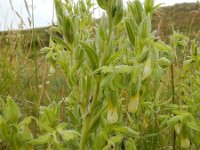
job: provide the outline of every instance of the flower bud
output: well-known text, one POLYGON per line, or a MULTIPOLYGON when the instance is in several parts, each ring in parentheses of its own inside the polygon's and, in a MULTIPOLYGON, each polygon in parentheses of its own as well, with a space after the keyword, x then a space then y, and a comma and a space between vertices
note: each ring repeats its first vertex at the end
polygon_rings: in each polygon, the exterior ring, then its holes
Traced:
POLYGON ((159 59, 158 60, 159 65, 163 67, 167 67, 171 65, 171 61, 163 57, 159 59))

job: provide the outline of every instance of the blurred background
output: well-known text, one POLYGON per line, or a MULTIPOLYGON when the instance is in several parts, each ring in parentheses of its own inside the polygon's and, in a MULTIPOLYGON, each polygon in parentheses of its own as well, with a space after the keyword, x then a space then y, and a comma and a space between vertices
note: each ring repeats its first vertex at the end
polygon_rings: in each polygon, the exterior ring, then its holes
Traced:
MULTIPOLYGON (((34 23, 34 27, 42 27, 51 25, 51 24, 56 22, 55 14, 54 11, 53 0, 0 0, 0 31, 4 30, 17 29, 21 28, 26 29, 31 27, 31 22, 33 26, 33 21, 34 23)), ((160 3, 164 4, 161 6, 175 5, 173 4, 182 3, 186 3, 197 2, 197 0, 155 0, 156 4, 160 3)), ((95 9, 94 17, 98 18, 100 16, 101 10, 97 9, 95 9)), ((130 0, 124 0, 125 5, 128 1, 132 1, 130 0)), ((98 6, 96 5, 93 7, 95 8, 98 6)), ((74 0, 75 3, 78 0, 74 0)), ((95 0, 93 0, 94 2, 95 4, 95 0)))

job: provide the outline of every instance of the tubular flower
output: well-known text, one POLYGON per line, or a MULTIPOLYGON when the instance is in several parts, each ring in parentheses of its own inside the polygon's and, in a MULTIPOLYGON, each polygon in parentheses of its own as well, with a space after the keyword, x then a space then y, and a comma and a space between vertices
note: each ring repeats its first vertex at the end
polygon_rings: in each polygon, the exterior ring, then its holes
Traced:
POLYGON ((190 142, 188 138, 181 137, 181 147, 185 149, 188 149, 190 146, 190 142))
POLYGON ((131 97, 131 98, 128 105, 128 111, 134 113, 137 111, 139 103, 139 92, 136 92, 138 93, 131 97))
POLYGON ((116 123, 118 120, 118 116, 117 107, 112 105, 112 104, 109 106, 108 107, 107 119, 109 123, 116 123))
POLYGON ((152 68, 151 63, 151 57, 149 58, 148 59, 146 62, 144 69, 143 76, 143 80, 145 80, 149 78, 152 72, 152 70, 151 66, 152 68))

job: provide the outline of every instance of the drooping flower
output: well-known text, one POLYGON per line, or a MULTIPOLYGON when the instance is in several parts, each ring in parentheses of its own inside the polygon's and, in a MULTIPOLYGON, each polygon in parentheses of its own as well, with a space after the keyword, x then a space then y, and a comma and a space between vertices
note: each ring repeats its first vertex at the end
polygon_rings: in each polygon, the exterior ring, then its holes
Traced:
POLYGON ((117 107, 115 106, 112 105, 114 104, 110 104, 108 107, 107 118, 108 122, 111 123, 116 123, 118 120, 118 116, 117 107))
POLYGON ((185 149, 188 149, 190 146, 190 142, 188 138, 181 137, 181 147, 185 149))
POLYGON ((149 57, 146 62, 143 73, 143 75, 142 79, 145 80, 149 78, 152 72, 152 66, 151 57, 149 57))
POLYGON ((139 103, 139 92, 138 92, 133 96, 132 96, 129 102, 128 107, 128 111, 134 113, 137 111, 139 103))

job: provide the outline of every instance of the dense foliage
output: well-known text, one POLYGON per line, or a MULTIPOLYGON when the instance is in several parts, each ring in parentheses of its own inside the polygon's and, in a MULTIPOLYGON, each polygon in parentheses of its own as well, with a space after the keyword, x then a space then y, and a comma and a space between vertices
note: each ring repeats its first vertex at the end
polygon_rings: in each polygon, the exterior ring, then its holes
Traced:
POLYGON ((38 117, 25 117, 21 115, 20 110, 12 98, 8 97, 7 99, 0 102, 0 139, 1 145, 13 150, 43 149, 94 150, 131 150, 180 149, 187 149, 198 150, 200 146, 199 112, 200 108, 200 48, 195 40, 191 41, 183 35, 177 32, 173 33, 169 46, 160 40, 155 31, 152 31, 151 24, 152 16, 156 9, 160 5, 154 6, 154 0, 145 0, 144 4, 137 0, 128 3, 128 6, 123 6, 123 0, 97 0, 99 6, 105 13, 98 21, 94 19, 91 10, 93 6, 90 0, 81 0, 74 4, 69 0, 65 0, 65 4, 60 0, 54 0, 58 21, 58 26, 51 28, 48 32, 51 37, 50 46, 41 50, 45 55, 45 59, 50 65, 50 71, 52 74, 59 70, 64 73, 68 89, 66 92, 67 96, 62 99, 59 103, 53 102, 47 106, 40 106, 38 117))

